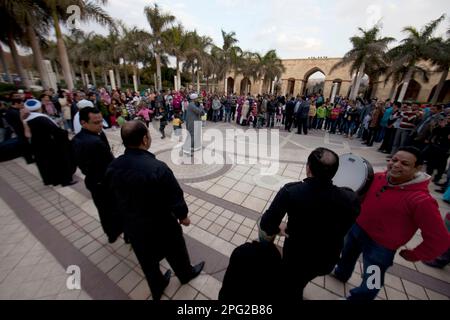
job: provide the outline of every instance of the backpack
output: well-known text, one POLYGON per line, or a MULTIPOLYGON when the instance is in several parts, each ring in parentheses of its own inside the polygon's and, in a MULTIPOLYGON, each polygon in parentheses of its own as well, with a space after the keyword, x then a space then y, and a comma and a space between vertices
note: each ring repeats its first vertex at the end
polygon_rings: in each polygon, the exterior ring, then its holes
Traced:
POLYGON ((279 291, 281 287, 280 280, 282 277, 282 269, 281 254, 273 243, 253 241, 252 243, 246 243, 238 247, 232 252, 219 295, 219 300, 224 301, 253 301, 257 302, 264 301, 273 301, 279 298, 279 291))

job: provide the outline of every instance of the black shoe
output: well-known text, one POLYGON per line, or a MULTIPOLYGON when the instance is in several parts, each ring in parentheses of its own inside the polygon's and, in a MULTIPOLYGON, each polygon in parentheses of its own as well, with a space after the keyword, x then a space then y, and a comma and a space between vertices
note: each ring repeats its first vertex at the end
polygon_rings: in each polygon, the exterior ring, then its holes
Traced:
POLYGON ((161 289, 154 293, 152 291, 152 296, 154 301, 159 301, 165 289, 169 284, 172 273, 171 270, 167 270, 165 274, 164 275, 164 281, 162 285, 161 289))
POLYGON ((435 189, 435 192, 442 194, 444 194, 446 190, 444 189, 435 189))
POLYGON ((74 180, 73 181, 69 181, 71 182, 60 184, 63 186, 61 187, 71 186, 79 182, 74 180))
POLYGON ((118 237, 119 236, 108 236, 108 242, 111 244, 115 243, 117 241, 118 237))
POLYGON ((335 272, 334 270, 330 275, 330 276, 343 283, 345 283, 349 280, 348 279, 344 279, 338 276, 335 272))
POLYGON ((195 278, 200 274, 204 267, 205 263, 204 261, 203 261, 198 264, 192 267, 192 271, 191 275, 188 279, 181 281, 181 280, 179 281, 183 284, 189 283, 188 282, 195 278))
POLYGON ((441 260, 437 259, 436 259, 432 261, 422 261, 424 264, 434 268, 442 269, 450 262, 445 262, 441 260))

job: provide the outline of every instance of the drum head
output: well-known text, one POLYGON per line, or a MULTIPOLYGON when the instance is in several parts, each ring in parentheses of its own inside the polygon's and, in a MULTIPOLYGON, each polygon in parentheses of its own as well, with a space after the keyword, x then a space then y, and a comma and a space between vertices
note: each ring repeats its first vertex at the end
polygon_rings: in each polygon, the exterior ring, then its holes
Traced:
POLYGON ((359 156, 352 154, 344 154, 339 157, 340 164, 337 172, 332 182, 337 186, 342 187, 347 187, 351 189, 361 195, 365 193, 368 189, 373 179, 374 174, 373 169, 369 162, 363 158, 359 156))

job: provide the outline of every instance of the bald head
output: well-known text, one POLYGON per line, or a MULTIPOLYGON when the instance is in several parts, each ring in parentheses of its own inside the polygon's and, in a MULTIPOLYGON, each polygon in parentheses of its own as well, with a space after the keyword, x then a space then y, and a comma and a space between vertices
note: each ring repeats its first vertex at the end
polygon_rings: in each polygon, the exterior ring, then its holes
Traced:
POLYGON ((125 123, 121 129, 121 137, 126 148, 143 148, 148 149, 150 145, 150 137, 147 126, 142 122, 137 120, 133 120, 125 123))
POLYGON ((330 149, 322 148, 318 148, 312 152, 308 158, 308 162, 307 164, 311 173, 313 177, 323 181, 331 181, 335 175, 339 167, 339 158, 337 154, 330 149))

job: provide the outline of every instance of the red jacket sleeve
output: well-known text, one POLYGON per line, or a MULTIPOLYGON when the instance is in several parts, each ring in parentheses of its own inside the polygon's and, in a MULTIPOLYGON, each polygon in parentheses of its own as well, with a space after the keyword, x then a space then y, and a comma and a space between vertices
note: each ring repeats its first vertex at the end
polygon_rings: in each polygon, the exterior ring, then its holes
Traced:
POLYGON ((422 233, 423 242, 411 251, 411 258, 417 261, 421 260, 426 261, 433 260, 445 252, 450 246, 450 236, 446 228, 443 220, 439 211, 438 205, 435 199, 429 197, 415 204, 415 209, 413 214, 413 218, 422 233))

